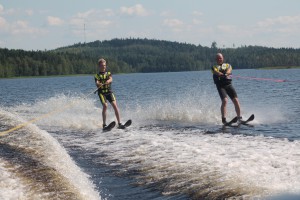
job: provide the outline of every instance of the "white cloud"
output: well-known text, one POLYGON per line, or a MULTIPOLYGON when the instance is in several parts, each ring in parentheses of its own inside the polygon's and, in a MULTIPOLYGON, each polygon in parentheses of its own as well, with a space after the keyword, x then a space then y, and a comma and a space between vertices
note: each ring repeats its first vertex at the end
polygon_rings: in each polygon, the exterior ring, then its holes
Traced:
POLYGON ((272 37, 276 37, 276 41, 280 40, 278 39, 280 38, 284 38, 284 40, 291 40, 292 37, 297 37, 300 33, 300 15, 297 15, 293 16, 281 16, 274 18, 268 18, 264 20, 257 23, 257 27, 255 33, 256 35, 271 34, 272 34, 272 37))
POLYGON ((194 11, 191 13, 195 16, 202 16, 204 14, 202 12, 198 11, 194 11))
POLYGON ((97 14, 97 12, 93 9, 91 10, 89 10, 85 12, 81 12, 76 15, 77 17, 82 18, 88 18, 93 15, 97 14))
POLYGON ((90 31, 91 29, 98 30, 96 29, 104 30, 102 29, 112 24, 113 22, 110 20, 104 18, 110 17, 115 15, 113 11, 111 9, 97 10, 93 9, 85 12, 77 13, 69 22, 70 25, 75 26, 72 28, 76 28, 81 30, 85 23, 90 31))
POLYGON ((112 24, 112 22, 108 20, 101 20, 96 22, 99 22, 95 24, 98 25, 96 24, 103 26, 107 26, 112 24))
POLYGON ((84 19, 80 18, 74 18, 70 20, 70 23, 71 25, 80 26, 80 27, 83 26, 84 23, 84 19))
POLYGON ((4 13, 8 15, 16 15, 20 13, 21 12, 16 9, 7 9, 9 10, 4 10, 4 13))
POLYGON ((202 20, 194 19, 193 18, 192 22, 194 25, 198 25, 203 23, 203 21, 202 20))
POLYGON ((33 10, 29 9, 28 10, 24 10, 17 8, 15 8, 5 9, 3 5, 0 4, 0 14, 11 16, 15 16, 13 15, 18 16, 23 15, 24 13, 28 16, 32 16, 33 14, 33 10))
POLYGON ((300 17, 299 15, 297 16, 281 16, 274 18, 268 18, 262 21, 260 21, 257 23, 259 27, 267 27, 275 25, 284 25, 299 24, 300 22, 300 17))
POLYGON ((0 13, 3 13, 4 9, 3 5, 0 4, 0 13))
MULTIPOLYGON (((108 26, 112 24, 112 21, 108 20, 91 19, 89 19, 89 23, 88 24, 93 27, 97 27, 100 28, 104 26, 108 26)), ((70 20, 70 24, 78 27, 82 27, 85 23, 85 19, 81 18, 74 18, 70 20)))
POLYGON ((57 17, 49 16, 48 15, 47 20, 48 24, 52 26, 59 26, 64 24, 64 21, 61 19, 57 17))
POLYGON ((38 35, 45 34, 47 31, 38 28, 30 27, 27 21, 22 20, 18 20, 18 21, 12 23, 7 26, 9 31, 12 35, 18 35, 23 36, 27 34, 28 35, 33 36, 31 37, 36 37, 38 35))
POLYGON ((6 20, 4 19, 6 18, 0 17, 0 29, 3 29, 7 24, 6 20))
POLYGON ((164 11, 160 13, 160 16, 165 17, 169 17, 173 16, 172 12, 168 11, 164 11))
POLYGON ((173 28, 180 27, 183 25, 183 22, 177 19, 165 19, 164 21, 164 25, 166 25, 173 28))
POLYGON ((14 24, 20 28, 24 28, 22 29, 27 28, 28 28, 28 22, 27 21, 19 20, 14 24))
POLYGON ((113 10, 109 9, 104 9, 104 15, 107 16, 114 16, 115 14, 113 10))
POLYGON ((286 25, 291 24, 299 24, 300 22, 300 15, 298 16, 284 16, 278 17, 278 19, 279 23, 284 24, 288 24, 286 25))
POLYGON ((28 34, 33 37, 41 34, 45 34, 46 32, 45 30, 32 27, 30 27, 28 21, 23 20, 19 20, 9 23, 5 18, 1 17, 0 18, 0 32, 4 32, 9 34, 12 35, 17 35, 24 36, 28 34))
POLYGON ((220 30, 220 31, 228 33, 232 33, 236 32, 236 27, 231 25, 220 25, 216 27, 220 30))
POLYGON ((83 12, 77 13, 76 16, 78 18, 88 19, 93 18, 91 19, 95 18, 99 18, 99 16, 104 17, 110 17, 115 15, 114 11, 110 9, 98 10, 93 9, 83 12))
POLYGON ((25 11, 28 16, 32 16, 34 12, 32 11, 34 10, 27 10, 25 11))
POLYGON ((201 16, 203 16, 203 13, 199 11, 193 11, 192 14, 194 18, 192 20, 192 24, 194 25, 198 25, 203 23, 203 21, 198 18, 201 16))
POLYGON ((184 23, 181 21, 177 19, 165 19, 163 23, 165 25, 172 29, 174 31, 179 32, 177 31, 182 31, 184 23))
POLYGON ((129 7, 121 7, 120 10, 121 14, 129 15, 131 16, 135 15, 140 16, 147 16, 148 14, 148 13, 141 4, 136 4, 135 6, 129 7))

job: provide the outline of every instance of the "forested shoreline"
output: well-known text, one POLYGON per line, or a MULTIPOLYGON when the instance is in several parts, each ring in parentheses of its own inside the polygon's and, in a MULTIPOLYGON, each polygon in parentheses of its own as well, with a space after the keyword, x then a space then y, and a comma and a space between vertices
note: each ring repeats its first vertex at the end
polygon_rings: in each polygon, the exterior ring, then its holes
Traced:
POLYGON ((257 46, 246 46, 235 48, 218 48, 215 42, 212 43, 211 47, 175 42, 147 39, 133 39, 117 39, 101 41, 96 41, 88 43, 80 43, 52 50, 38 51, 12 50, 5 48, 0 48, 0 78, 4 78, 24 76, 41 76, 62 75, 91 74, 97 72, 97 60, 101 57, 107 59, 109 68, 113 73, 158 72, 165 72, 188 71, 208 70, 214 62, 215 54, 221 51, 225 57, 225 61, 231 63, 235 69, 250 69, 266 67, 285 67, 300 66, 300 49, 288 48, 272 48, 257 46))

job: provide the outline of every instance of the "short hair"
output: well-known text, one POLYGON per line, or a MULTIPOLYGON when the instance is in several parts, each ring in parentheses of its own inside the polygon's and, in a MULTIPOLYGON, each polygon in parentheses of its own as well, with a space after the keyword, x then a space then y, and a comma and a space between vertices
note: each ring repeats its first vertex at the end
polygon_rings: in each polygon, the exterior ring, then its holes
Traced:
POLYGON ((98 61, 98 64, 103 63, 107 64, 106 63, 106 60, 102 58, 101 57, 98 61))
POLYGON ((222 58, 223 56, 223 54, 221 53, 217 53, 216 56, 217 57, 221 56, 222 58))

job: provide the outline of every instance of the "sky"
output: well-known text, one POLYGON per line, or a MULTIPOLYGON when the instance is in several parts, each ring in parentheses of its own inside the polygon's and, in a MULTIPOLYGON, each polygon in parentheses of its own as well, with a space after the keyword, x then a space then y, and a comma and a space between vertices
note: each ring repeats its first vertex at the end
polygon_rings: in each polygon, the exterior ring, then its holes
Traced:
POLYGON ((130 38, 153 39, 192 44, 210 47, 212 43, 216 42, 218 48, 233 48, 252 45, 279 48, 300 48, 300 0, 197 0, 76 0, 0 0, 0 48, 31 50, 50 50, 79 43, 109 40, 117 38, 123 39, 130 38))

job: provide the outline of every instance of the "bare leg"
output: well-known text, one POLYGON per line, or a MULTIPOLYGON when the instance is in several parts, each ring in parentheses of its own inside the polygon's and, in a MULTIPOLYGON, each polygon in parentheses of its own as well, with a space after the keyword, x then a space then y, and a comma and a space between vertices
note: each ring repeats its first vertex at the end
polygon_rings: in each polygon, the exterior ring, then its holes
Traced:
POLYGON ((221 112, 222 118, 226 118, 227 111, 226 108, 228 100, 229 99, 226 98, 222 99, 221 110, 221 112))
POLYGON ((102 114, 103 124, 106 124, 106 115, 107 107, 107 103, 104 103, 103 106, 102 114))
POLYGON ((236 113, 239 118, 241 116, 241 112, 240 105, 238 98, 233 98, 232 100, 234 104, 236 113))
POLYGON ((120 116, 117 104, 116 100, 112 102, 111 101, 111 105, 112 105, 115 112, 115 115, 117 119, 118 123, 121 123, 120 118, 120 116))

